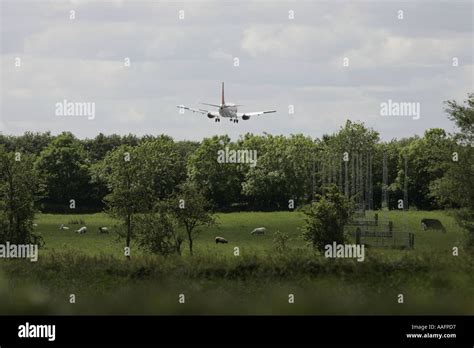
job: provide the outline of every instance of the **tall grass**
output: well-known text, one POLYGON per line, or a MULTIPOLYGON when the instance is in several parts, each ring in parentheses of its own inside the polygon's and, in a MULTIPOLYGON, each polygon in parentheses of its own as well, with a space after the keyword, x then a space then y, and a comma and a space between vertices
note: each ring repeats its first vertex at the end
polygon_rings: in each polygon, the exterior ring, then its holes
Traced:
POLYGON ((57 215, 40 215, 37 220, 39 232, 46 240, 46 247, 40 251, 39 260, 35 263, 25 260, 0 260, 0 314, 288 314, 474 314, 474 260, 461 249, 458 256, 453 256, 452 247, 460 245, 463 234, 450 216, 439 212, 387 212, 388 218, 394 221, 395 229, 402 224, 416 235, 415 250, 366 249, 365 262, 358 262, 353 259, 327 259, 312 250, 300 239, 303 216, 299 213, 241 213, 219 214, 220 225, 201 232, 196 242, 196 255, 171 256, 167 257, 148 255, 133 246, 131 261, 123 257, 123 243, 113 233, 114 221, 103 214, 69 216, 57 215), (419 221, 424 217, 439 218, 447 229, 447 233, 421 231, 419 221), (69 219, 82 219, 87 222, 88 232, 84 235, 57 229, 61 223, 67 224, 69 219), (288 234, 287 251, 276 251, 273 241, 276 230, 288 234), (252 228, 266 226, 268 233, 264 236, 250 236, 252 228), (213 240, 215 235, 221 235, 230 240, 229 245, 216 245, 213 240), (108 235, 100 234, 95 230, 100 226, 108 226, 113 232, 108 235), (178 296, 182 292, 186 297, 186 304, 178 304, 178 296), (295 295, 295 304, 289 304, 287 298, 290 293, 295 295), (404 294, 405 303, 400 305, 397 301, 398 294, 404 294), (76 294, 76 304, 69 303, 69 294, 76 294), (240 251, 240 256, 233 256, 236 245, 240 251))

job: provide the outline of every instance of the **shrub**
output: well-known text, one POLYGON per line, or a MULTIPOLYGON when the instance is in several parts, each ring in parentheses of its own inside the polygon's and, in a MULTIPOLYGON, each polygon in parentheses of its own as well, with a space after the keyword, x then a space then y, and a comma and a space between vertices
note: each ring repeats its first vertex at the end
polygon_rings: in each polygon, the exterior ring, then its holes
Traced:
POLYGON ((183 237, 177 229, 178 222, 170 210, 167 207, 165 202, 156 206, 155 212, 144 214, 139 214, 136 216, 134 221, 135 235, 138 246, 145 250, 149 251, 155 254, 166 255, 177 253, 181 256, 181 246, 184 240, 183 237))
POLYGON ((273 243, 275 248, 277 252, 282 253, 286 252, 288 250, 288 246, 287 243, 289 239, 289 235, 287 233, 283 232, 277 231, 274 238, 273 243))
POLYGON ((303 228, 303 238, 312 244, 313 248, 323 252, 325 245, 335 242, 340 244, 345 242, 344 235, 344 226, 349 220, 352 211, 350 201, 338 191, 337 187, 333 186, 329 190, 325 196, 317 195, 317 202, 313 203, 305 213, 306 215, 305 224, 303 228))

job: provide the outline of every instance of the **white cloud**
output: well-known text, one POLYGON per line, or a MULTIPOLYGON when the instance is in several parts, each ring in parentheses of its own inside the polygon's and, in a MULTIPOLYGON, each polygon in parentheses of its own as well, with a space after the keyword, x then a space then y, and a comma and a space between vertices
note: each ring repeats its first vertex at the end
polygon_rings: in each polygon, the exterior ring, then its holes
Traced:
MULTIPOLYGON (((450 65, 453 57, 458 56, 466 56, 466 53, 472 44, 472 38, 466 37, 462 37, 445 39, 425 37, 414 37, 390 36, 389 33, 379 33, 378 35, 368 39, 358 48, 354 48, 343 53, 343 57, 349 57, 351 64, 354 68, 378 68, 386 66, 393 66, 397 67, 413 65, 421 67, 439 64, 450 65)), ((341 63, 334 61, 334 65, 341 63)))
POLYGON ((405 21, 396 20, 397 2, 273 2, 249 1, 246 6, 232 2, 183 2, 79 1, 75 3, 48 1, 24 4, 5 0, 2 16, 2 101, 3 130, 12 134, 31 130, 60 132, 68 129, 80 136, 94 136, 100 131, 107 133, 167 133, 177 138, 200 139, 204 136, 227 133, 234 137, 246 132, 295 133, 301 132, 314 136, 334 132, 348 117, 366 122, 380 131, 385 138, 423 133, 425 128, 451 125, 442 111, 442 100, 461 99, 473 90, 472 19, 468 16, 473 4, 461 1, 456 7, 440 1, 427 4, 423 1, 404 3, 405 21), (226 81, 226 99, 245 105, 241 111, 275 108, 279 113, 235 125, 229 122, 217 123, 194 114, 178 115, 175 104, 198 106, 200 102, 218 102, 221 81, 226 81), (375 113, 380 102, 389 98, 395 100, 416 99, 423 102, 425 117, 416 124, 394 120, 382 123, 375 113), (52 112, 54 103, 62 99, 97 102, 97 118, 92 122, 75 119, 56 119, 52 112), (23 64, 20 70, 11 65, 15 56, 21 56, 23 64), (67 16, 72 5, 77 11, 77 19, 71 22, 67 16), (123 57, 131 57, 131 68, 123 68, 123 57), (453 55, 459 58, 460 68, 450 66, 453 55), (350 57, 350 68, 341 67, 344 56, 350 57), (288 116, 289 103, 295 104, 296 115, 288 116), (232 67, 233 56, 240 57, 240 68, 232 67), (288 9, 295 9, 295 20, 288 20, 288 9), (178 20, 179 9, 185 9, 185 20, 178 20))

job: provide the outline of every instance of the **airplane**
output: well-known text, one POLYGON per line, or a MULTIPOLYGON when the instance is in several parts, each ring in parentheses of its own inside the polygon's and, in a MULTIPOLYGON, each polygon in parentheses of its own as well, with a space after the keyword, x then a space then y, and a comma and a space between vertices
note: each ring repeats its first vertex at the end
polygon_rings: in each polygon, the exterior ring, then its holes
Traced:
POLYGON ((253 112, 247 112, 243 113, 238 111, 237 107, 243 105, 238 105, 231 103, 226 103, 224 96, 224 82, 222 82, 222 88, 221 103, 220 105, 205 103, 201 104, 219 108, 218 112, 201 109, 196 109, 184 106, 185 105, 177 105, 177 109, 178 108, 182 110, 187 110, 191 111, 195 113, 200 113, 206 115, 211 119, 215 118, 215 122, 220 122, 220 118, 229 118, 231 122, 238 123, 239 119, 248 120, 253 116, 263 115, 261 114, 275 113, 277 110, 272 110, 253 112))

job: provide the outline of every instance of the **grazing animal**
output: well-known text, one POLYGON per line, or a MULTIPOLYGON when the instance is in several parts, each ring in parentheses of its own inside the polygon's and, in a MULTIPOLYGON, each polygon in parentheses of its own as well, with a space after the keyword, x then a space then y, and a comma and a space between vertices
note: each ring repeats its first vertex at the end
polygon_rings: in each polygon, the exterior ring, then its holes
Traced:
POLYGON ((260 228, 256 228, 249 234, 254 235, 264 235, 266 231, 266 228, 264 227, 258 227, 260 228))
POLYGON ((224 244, 228 243, 228 242, 225 238, 221 237, 220 238, 219 236, 215 238, 216 245, 217 244, 221 243, 224 244))
POLYGON ((61 224, 59 228, 61 230, 69 230, 69 227, 68 227, 63 224, 61 224))
POLYGON ((108 228, 109 227, 100 227, 98 228, 100 233, 109 233, 108 228))
POLYGON ((429 229, 435 230, 439 230, 445 233, 446 231, 445 227, 442 224, 439 220, 435 219, 427 219, 425 218, 421 220, 421 225, 423 230, 431 230, 429 229))
POLYGON ((87 227, 84 226, 75 231, 78 232, 76 233, 83 234, 87 232, 87 227))

